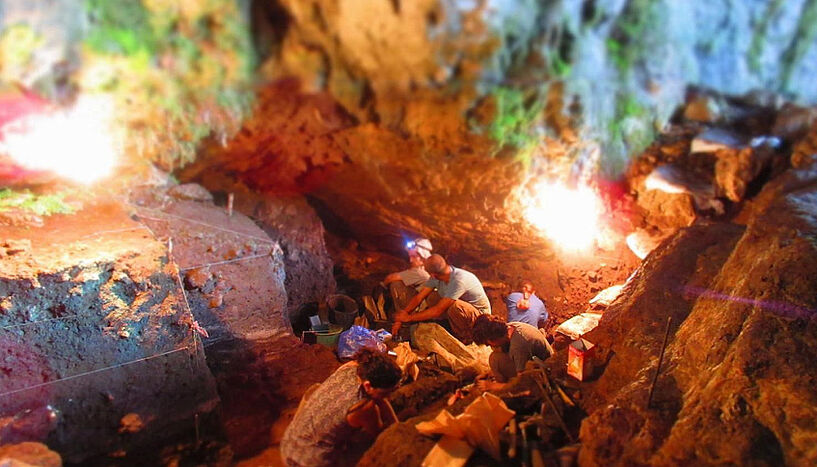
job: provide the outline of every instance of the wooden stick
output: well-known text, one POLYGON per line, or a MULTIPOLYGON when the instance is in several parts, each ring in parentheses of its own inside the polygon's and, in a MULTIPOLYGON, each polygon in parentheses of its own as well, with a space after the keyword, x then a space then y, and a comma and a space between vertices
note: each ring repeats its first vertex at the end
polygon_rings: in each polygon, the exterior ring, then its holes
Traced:
POLYGON ((651 408, 652 400, 654 392, 657 382, 660 371, 665 350, 668 340, 672 319, 671 315, 667 320, 666 330, 659 356, 659 358, 655 374, 653 378, 648 398, 647 405, 648 410, 651 408))
POLYGON ((517 423, 515 418, 511 418, 509 427, 510 439, 508 453, 508 457, 513 460, 516 456, 517 450, 517 423))
MULTIPOLYGON (((559 422, 562 429, 568 437, 571 442, 575 442, 576 441, 574 437, 569 430, 564 419, 558 410, 555 404, 551 398, 548 390, 544 387, 543 383, 537 380, 536 382, 541 390, 546 401, 553 411, 559 422)), ((544 370, 540 370, 544 381, 547 381, 546 376, 544 370)))

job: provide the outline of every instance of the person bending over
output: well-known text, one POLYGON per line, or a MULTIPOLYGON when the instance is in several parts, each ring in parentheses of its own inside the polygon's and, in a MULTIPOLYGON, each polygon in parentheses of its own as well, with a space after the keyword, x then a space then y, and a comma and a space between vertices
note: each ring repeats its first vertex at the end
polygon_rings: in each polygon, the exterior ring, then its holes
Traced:
POLYGON ((504 389, 508 381, 524 369, 526 362, 534 356, 544 359, 549 356, 544 334, 538 329, 528 324, 519 322, 504 322, 500 317, 485 315, 478 317, 475 321, 473 329, 474 343, 491 346, 493 350, 489 358, 490 369, 495 381, 481 380, 477 384, 481 390, 496 391, 504 389))
POLYGON ((425 262, 425 269, 432 276, 423 286, 417 295, 412 298, 407 305, 395 313, 392 334, 396 334, 399 330, 403 323, 433 320, 443 317, 447 318, 454 336, 465 344, 470 344, 473 340, 471 335, 474 322, 478 316, 491 313, 490 303, 479 279, 471 272, 449 265, 441 255, 433 254, 425 262), (432 291, 436 290, 441 298, 438 302, 422 311, 412 313, 432 291))
POLYGON ((285 431, 280 446, 282 459, 285 465, 292 467, 299 466, 310 467, 355 465, 359 459, 381 431, 398 420, 387 397, 397 386, 402 376, 401 370, 391 357, 370 349, 363 349, 355 356, 355 360, 341 366, 310 395, 305 396, 294 418, 285 431))
POLYGON ((520 284, 520 291, 509 294, 505 300, 508 310, 508 322, 522 322, 538 328, 542 328, 547 320, 548 314, 544 302, 535 294, 535 290, 531 281, 527 280, 523 280, 520 284))

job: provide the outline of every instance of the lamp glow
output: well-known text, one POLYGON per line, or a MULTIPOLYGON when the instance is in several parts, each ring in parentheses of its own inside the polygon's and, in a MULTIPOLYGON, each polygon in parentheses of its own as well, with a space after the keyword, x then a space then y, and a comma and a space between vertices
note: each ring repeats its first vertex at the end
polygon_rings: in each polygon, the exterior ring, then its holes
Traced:
POLYGON ((570 189, 560 184, 541 182, 532 188, 531 193, 526 203, 524 211, 527 221, 564 250, 579 251, 585 250, 593 246, 599 230, 599 217, 602 210, 602 204, 594 192, 589 187, 581 187, 574 189, 570 189))
POLYGON ((80 97, 74 106, 69 109, 37 114, 32 114, 9 123, 2 127, 3 138, 0 142, 0 150, 26 169, 51 171, 60 176, 82 183, 90 183, 111 173, 117 162, 117 147, 109 124, 112 120, 113 106, 109 100, 91 97, 80 97))

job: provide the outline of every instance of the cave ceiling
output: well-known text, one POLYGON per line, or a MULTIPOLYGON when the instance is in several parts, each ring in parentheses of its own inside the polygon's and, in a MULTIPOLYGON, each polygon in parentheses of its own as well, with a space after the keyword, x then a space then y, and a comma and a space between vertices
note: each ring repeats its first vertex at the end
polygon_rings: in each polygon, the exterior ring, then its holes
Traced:
MULTIPOLYGON (((113 101, 117 135, 129 161, 151 161, 186 178, 204 179, 208 171, 228 175, 263 193, 308 195, 316 206, 339 219, 340 228, 374 247, 397 250, 402 237, 419 234, 437 239, 443 250, 492 263, 486 251, 515 258, 554 250, 525 216, 525 202, 541 180, 590 186, 599 191, 616 188, 609 198, 620 197, 627 189, 618 185, 632 158, 650 144, 687 97, 690 86, 727 95, 743 95, 772 107, 784 99, 807 104, 817 100, 817 85, 812 79, 817 58, 814 26, 815 2, 682 2, 633 0, 572 2, 423 0, 418 2, 369 0, 167 2, 159 1, 131 2, 121 10, 93 0, 79 7, 69 2, 3 2, 2 79, 5 94, 40 95, 49 105, 71 106, 89 96, 107 96, 113 101)), ((607 211, 620 199, 607 199, 607 211)))

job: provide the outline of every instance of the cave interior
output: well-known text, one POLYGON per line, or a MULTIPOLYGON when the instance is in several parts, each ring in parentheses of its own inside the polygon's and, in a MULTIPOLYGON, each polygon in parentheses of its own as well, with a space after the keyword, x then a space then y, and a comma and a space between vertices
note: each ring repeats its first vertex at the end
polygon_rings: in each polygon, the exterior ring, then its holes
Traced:
POLYGON ((346 463, 361 465, 581 465, 817 465, 817 47, 817 0, 733 2, 692 0, 475 1, 427 0, 127 0, 3 0, 0 14, 0 465, 287 466, 279 445, 302 400, 350 358, 352 320, 405 366, 405 377, 389 398, 398 420, 346 463), (388 275, 409 268, 408 245, 426 238, 447 263, 477 275, 494 315, 507 321, 509 296, 529 281, 548 312, 538 324, 553 350, 549 358, 530 363, 501 390, 483 391, 477 381, 489 372, 490 347, 459 343, 446 319, 430 327, 392 327, 399 297, 381 284, 388 275), (490 392, 511 415, 493 432, 457 441, 460 450, 444 450, 451 437, 419 432, 417 426, 438 416, 466 414, 490 392))

